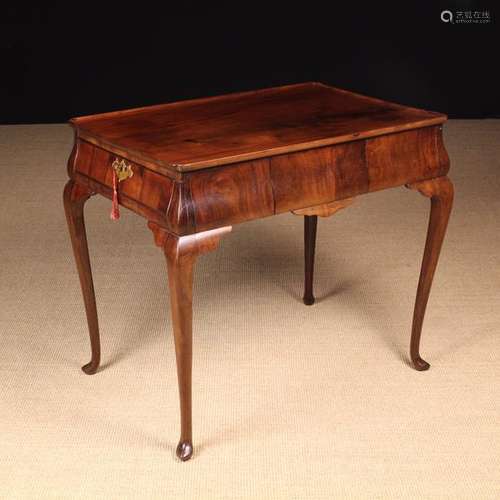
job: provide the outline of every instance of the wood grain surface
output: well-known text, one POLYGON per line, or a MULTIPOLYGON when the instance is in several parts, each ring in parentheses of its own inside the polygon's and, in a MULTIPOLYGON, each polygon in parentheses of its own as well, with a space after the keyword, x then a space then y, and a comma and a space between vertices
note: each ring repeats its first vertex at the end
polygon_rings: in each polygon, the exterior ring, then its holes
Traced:
MULTIPOLYGON (((366 193, 399 186, 446 175, 449 169, 449 161, 442 139, 441 126, 429 126, 355 141, 316 148, 178 174, 177 178, 165 175, 144 165, 128 160, 134 173, 132 177, 119 184, 119 201, 121 205, 164 227, 174 234, 185 235, 273 215, 325 204, 366 193)), ((70 175, 87 188, 108 198, 112 199, 112 162, 122 157, 77 137, 76 150, 71 159, 70 175)))
POLYGON ((125 151, 137 158, 157 164, 160 169, 174 171, 187 171, 302 150, 405 130, 443 123, 446 119, 445 115, 390 103, 314 82, 187 101, 76 118, 71 120, 82 138, 119 154, 125 151))

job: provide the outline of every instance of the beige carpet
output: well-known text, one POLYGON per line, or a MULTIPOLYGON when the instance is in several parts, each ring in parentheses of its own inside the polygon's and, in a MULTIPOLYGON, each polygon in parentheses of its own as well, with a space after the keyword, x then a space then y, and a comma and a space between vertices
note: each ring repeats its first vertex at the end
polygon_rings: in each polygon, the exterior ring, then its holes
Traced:
POLYGON ((194 408, 195 458, 182 464, 173 455, 179 431, 177 386, 164 257, 156 247, 144 220, 125 210, 118 224, 109 220, 110 203, 102 198, 89 201, 86 214, 103 343, 103 370, 90 378, 79 370, 89 359, 89 345, 82 300, 64 219, 61 198, 73 133, 66 125, 0 127, 0 499, 355 499, 500 499, 500 222, 500 121, 451 121, 445 128, 456 191, 456 202, 424 325, 422 355, 433 366, 422 374, 408 367, 407 352, 413 303, 427 223, 428 199, 402 188, 361 197, 353 207, 319 223, 316 286, 318 301, 313 307, 302 306, 302 219, 287 214, 234 227, 217 252, 200 258, 196 272, 195 301, 194 408))

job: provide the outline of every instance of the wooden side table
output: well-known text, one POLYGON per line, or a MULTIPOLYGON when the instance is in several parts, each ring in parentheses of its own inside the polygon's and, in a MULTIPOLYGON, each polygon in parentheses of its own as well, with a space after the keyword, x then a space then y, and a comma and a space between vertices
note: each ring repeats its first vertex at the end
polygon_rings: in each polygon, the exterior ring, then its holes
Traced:
POLYGON ((447 118, 442 114, 401 106, 316 83, 301 84, 75 118, 70 121, 75 131, 75 143, 68 165, 69 180, 64 191, 64 204, 84 299, 90 335, 92 358, 82 369, 86 374, 95 374, 100 364, 100 343, 96 305, 83 216, 84 202, 95 193, 113 200, 112 218, 117 218, 120 204, 147 219, 156 244, 163 249, 166 256, 180 395, 181 433, 176 455, 182 460, 188 460, 193 454, 191 412, 192 308, 193 269, 197 256, 216 249, 221 237, 231 230, 231 225, 289 211, 304 217, 305 269, 304 304, 313 305, 313 275, 317 216, 326 217, 345 207, 361 194, 405 185, 431 199, 430 218, 415 306, 410 346, 411 359, 416 370, 426 370, 430 366, 419 355, 419 344, 426 305, 452 205, 453 187, 447 176, 449 161, 442 139, 442 124, 447 118))

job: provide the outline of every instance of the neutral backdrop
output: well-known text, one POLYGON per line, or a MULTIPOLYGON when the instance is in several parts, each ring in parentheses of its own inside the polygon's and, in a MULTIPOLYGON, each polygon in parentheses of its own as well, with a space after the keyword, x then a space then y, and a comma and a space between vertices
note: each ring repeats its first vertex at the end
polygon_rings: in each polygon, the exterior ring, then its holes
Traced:
POLYGON ((102 335, 103 364, 101 372, 89 378, 79 368, 89 360, 89 344, 82 299, 63 214, 62 194, 72 139, 71 129, 65 125, 0 126, 0 498, 13 499, 319 499, 500 499, 500 386, 498 354, 500 350, 500 176, 500 121, 449 121, 444 134, 451 161, 456 200, 428 308, 422 340, 422 356, 432 364, 428 373, 410 369, 407 356, 412 310, 426 230, 429 200, 403 188, 360 196, 353 206, 319 223, 316 282, 317 302, 312 308, 302 305, 302 218, 288 214, 236 226, 217 251, 200 258, 196 271, 194 334, 194 458, 183 464, 174 457, 179 430, 178 395, 165 263, 143 219, 123 209, 119 222, 109 220, 110 202, 98 197, 87 202, 86 215, 102 335))
POLYGON ((20 3, 5 6, 0 17, 0 58, 2 65, 0 84, 0 123, 44 123, 66 122, 70 117, 209 95, 315 80, 375 97, 445 113, 454 118, 500 118, 500 73, 497 69, 500 40, 500 10, 495 3, 481 0, 405 0, 404 4, 389 2, 304 2, 294 3, 224 2, 178 2, 114 4, 100 3, 98 11, 71 3, 28 6, 20 3), (473 13, 488 11, 490 22, 481 24, 444 23, 441 19, 442 10, 473 13))

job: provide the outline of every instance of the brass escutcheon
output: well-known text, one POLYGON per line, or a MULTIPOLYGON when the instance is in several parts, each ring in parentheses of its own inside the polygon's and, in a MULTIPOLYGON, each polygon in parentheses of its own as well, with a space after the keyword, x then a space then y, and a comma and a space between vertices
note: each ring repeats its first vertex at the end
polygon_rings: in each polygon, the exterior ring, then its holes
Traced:
POLYGON ((133 176, 132 164, 127 164, 124 159, 120 160, 116 157, 112 164, 112 167, 115 171, 119 182, 123 181, 133 176))

